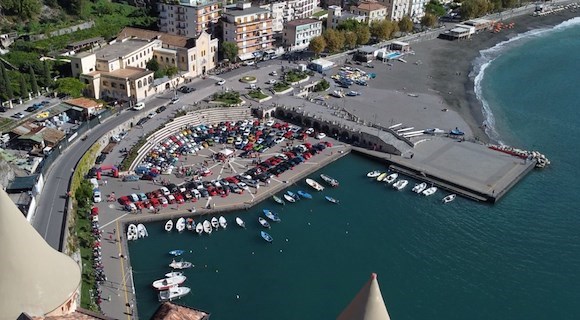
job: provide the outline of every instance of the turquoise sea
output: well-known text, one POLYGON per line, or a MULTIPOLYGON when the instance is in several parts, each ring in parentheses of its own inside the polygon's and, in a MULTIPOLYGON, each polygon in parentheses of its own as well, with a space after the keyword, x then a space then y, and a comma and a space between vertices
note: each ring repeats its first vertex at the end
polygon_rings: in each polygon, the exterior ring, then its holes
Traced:
MULTIPOLYGON (((137 307, 141 319, 149 319, 158 306, 156 294, 149 284, 169 271, 169 249, 183 249, 189 251, 183 257, 196 265, 185 272, 193 292, 177 302, 211 312, 212 319, 227 320, 250 319, 334 319, 351 300, 373 272, 378 273, 382 293, 392 319, 580 319, 580 200, 577 166, 580 162, 580 89, 580 26, 576 20, 552 29, 532 32, 484 52, 477 65, 486 71, 477 80, 478 93, 485 102, 490 134, 497 140, 527 149, 536 149, 546 154, 553 163, 547 169, 534 171, 497 204, 487 205, 461 199, 445 206, 439 201, 446 194, 440 191, 433 197, 420 197, 409 190, 398 192, 365 178, 366 172, 381 168, 380 164, 352 154, 320 171, 341 180, 339 188, 315 194, 315 198, 284 207, 268 201, 248 211, 227 214, 229 229, 201 237, 191 233, 165 233, 162 223, 148 224, 150 237, 129 244, 137 295, 137 307), (270 232, 275 241, 270 245, 260 238, 257 218, 264 207, 279 212, 282 222, 274 224, 270 232), (233 220, 237 215, 246 221, 247 229, 239 229, 233 220), (340 200, 340 205, 333 205, 323 199, 325 193, 340 200)), ((306 184, 290 185, 291 190, 308 190, 306 184)))

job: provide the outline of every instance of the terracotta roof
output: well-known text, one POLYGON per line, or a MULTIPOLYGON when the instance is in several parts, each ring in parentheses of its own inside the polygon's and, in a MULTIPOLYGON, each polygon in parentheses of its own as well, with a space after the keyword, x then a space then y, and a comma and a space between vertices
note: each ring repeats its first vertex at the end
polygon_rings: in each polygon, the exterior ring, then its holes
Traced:
POLYGON ((286 25, 291 26, 296 26, 310 24, 317 23, 317 22, 321 23, 321 21, 320 20, 312 19, 306 18, 308 19, 302 19, 292 20, 286 23, 286 25))
POLYGON ((151 319, 152 320, 208 320, 210 315, 210 314, 203 311, 175 304, 169 302, 165 302, 159 307, 151 319))
POLYGON ((155 31, 137 28, 129 27, 125 27, 119 34, 117 37, 117 40, 121 40, 127 38, 134 38, 146 40, 150 40, 158 38, 165 44, 176 47, 185 48, 191 48, 195 47, 196 38, 192 38, 155 31))
POLYGON ((40 317, 33 317, 28 319, 37 320, 115 320, 112 318, 102 315, 96 313, 85 309, 78 308, 76 311, 67 315, 56 316, 40 317))
POLYGON ((97 108, 101 106, 101 104, 94 100, 87 98, 82 97, 78 98, 72 99, 65 101, 65 103, 78 107, 85 108, 97 108))
POLYGON ((102 76, 107 76, 119 78, 133 79, 138 79, 143 77, 149 74, 153 74, 154 72, 149 70, 133 67, 129 67, 122 69, 118 69, 114 71, 110 72, 102 72, 102 76))
POLYGON ((378 3, 374 2, 362 2, 356 7, 360 10, 373 11, 377 10, 386 9, 386 7, 378 3))

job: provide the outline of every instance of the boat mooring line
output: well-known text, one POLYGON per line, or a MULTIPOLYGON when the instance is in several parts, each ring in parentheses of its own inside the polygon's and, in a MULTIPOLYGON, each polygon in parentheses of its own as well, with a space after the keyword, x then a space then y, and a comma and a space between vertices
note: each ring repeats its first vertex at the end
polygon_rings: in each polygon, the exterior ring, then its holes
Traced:
MULTIPOLYGON (((124 217, 130 213, 127 213, 113 220, 106 224, 101 226, 99 229, 102 230, 106 227, 110 225, 111 224, 116 222, 124 217)), ((121 230, 119 229, 117 228, 117 230, 121 230)))

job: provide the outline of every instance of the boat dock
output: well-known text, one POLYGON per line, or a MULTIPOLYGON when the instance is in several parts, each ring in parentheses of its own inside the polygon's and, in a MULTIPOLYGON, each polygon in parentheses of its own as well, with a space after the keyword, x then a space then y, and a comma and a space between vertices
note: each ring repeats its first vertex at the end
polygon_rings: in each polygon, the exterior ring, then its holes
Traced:
POLYGON ((447 138, 435 138, 418 144, 412 151, 401 156, 391 155, 376 151, 353 147, 353 151, 387 163, 390 170, 436 186, 440 188, 473 200, 494 203, 502 197, 520 180, 535 167, 536 161, 518 158, 508 154, 493 150, 482 144, 455 140, 447 138))

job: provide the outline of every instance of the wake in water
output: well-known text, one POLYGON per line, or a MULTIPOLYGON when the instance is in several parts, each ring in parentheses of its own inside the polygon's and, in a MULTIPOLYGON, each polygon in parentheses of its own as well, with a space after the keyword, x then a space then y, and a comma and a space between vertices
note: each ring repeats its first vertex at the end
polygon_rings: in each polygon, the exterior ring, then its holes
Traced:
POLYGON ((517 47, 524 43, 533 39, 545 36, 553 32, 555 32, 580 24, 580 16, 575 18, 565 21, 553 27, 532 30, 518 35, 508 40, 501 42, 490 48, 480 51, 480 56, 474 60, 474 67, 470 75, 474 80, 474 91, 478 100, 481 101, 483 107, 482 112, 485 119, 484 123, 485 129, 485 133, 493 140, 501 144, 500 136, 495 125, 495 119, 492 111, 488 103, 485 99, 483 94, 482 83, 486 70, 491 64, 497 58, 507 51, 517 47))

